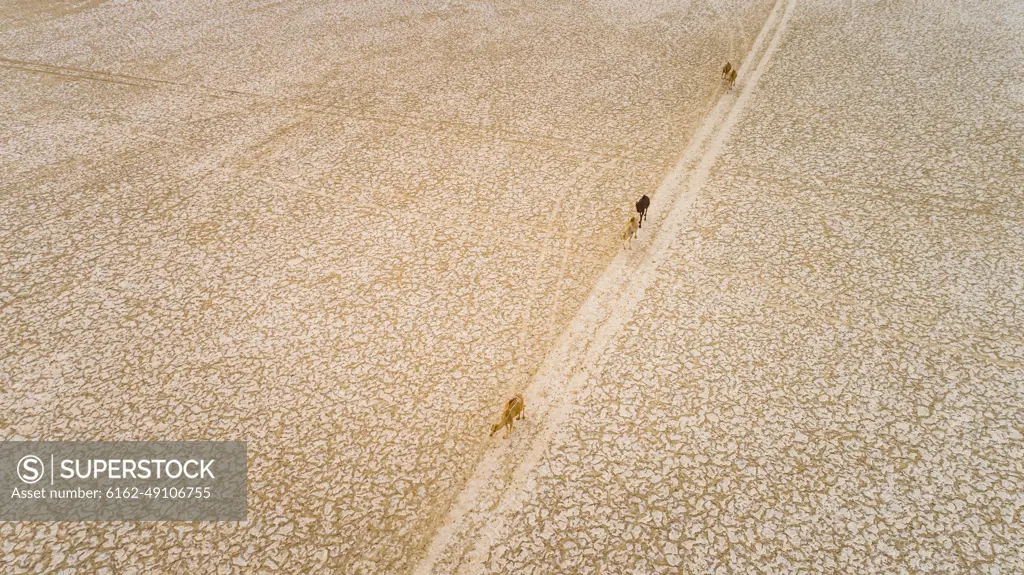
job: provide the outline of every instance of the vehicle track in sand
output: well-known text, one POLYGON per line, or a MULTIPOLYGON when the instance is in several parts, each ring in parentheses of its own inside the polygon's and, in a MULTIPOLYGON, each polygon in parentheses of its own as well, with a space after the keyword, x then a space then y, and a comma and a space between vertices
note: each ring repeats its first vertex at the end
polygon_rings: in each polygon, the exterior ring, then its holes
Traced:
POLYGON ((486 571, 486 561, 496 543, 503 539, 508 516, 531 490, 532 472, 571 414, 586 403, 586 382, 592 375, 589 369, 628 319, 634 306, 641 300, 660 265, 670 256, 673 238, 690 215, 693 201, 709 176, 718 157, 782 39, 797 0, 778 0, 739 68, 739 79, 735 90, 724 93, 696 131, 688 147, 659 186, 652 199, 655 206, 672 206, 667 210, 654 210, 646 230, 652 230, 651 237, 635 243, 633 251, 623 251, 610 263, 567 328, 563 331, 524 392, 527 419, 522 420, 510 440, 493 444, 475 468, 470 479, 459 493, 414 571, 415 575, 438 573, 480 574, 486 571))

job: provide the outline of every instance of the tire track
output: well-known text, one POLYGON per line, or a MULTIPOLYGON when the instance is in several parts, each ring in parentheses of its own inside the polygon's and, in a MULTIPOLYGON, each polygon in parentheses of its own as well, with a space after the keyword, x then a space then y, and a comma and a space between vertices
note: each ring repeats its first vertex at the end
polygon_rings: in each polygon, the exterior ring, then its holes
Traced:
POLYGON ((687 221, 697 192, 703 187, 725 143, 777 49, 797 0, 778 0, 740 67, 739 93, 726 92, 696 132, 689 146, 655 193, 664 203, 674 204, 666 217, 653 223, 654 237, 641 245, 647 249, 632 258, 630 252, 621 252, 609 265, 566 330, 561 335, 524 394, 529 414, 514 439, 490 448, 478 464, 472 476, 455 499, 443 524, 439 527, 414 574, 453 573, 477 575, 487 571, 486 562, 494 546, 507 536, 506 526, 513 513, 534 489, 535 468, 578 406, 586 405, 586 383, 593 375, 591 368, 625 323, 655 277, 656 270, 672 253, 672 243, 682 225, 687 221), (762 53, 762 47, 770 34, 772 39, 762 53))
POLYGON ((665 165, 656 159, 626 154, 624 150, 611 148, 601 149, 578 145, 566 138, 531 134, 511 129, 476 125, 449 119, 422 117, 392 113, 375 113, 356 108, 321 103, 300 98, 287 99, 250 92, 110 72, 90 70, 1 57, 0 68, 52 75, 71 80, 81 80, 147 89, 164 90, 195 96, 238 101, 249 106, 263 105, 298 111, 303 111, 367 122, 389 124, 426 131, 444 130, 454 133, 467 133, 491 137, 507 143, 544 149, 570 157, 582 155, 592 158, 619 160, 641 165, 660 166, 665 165))

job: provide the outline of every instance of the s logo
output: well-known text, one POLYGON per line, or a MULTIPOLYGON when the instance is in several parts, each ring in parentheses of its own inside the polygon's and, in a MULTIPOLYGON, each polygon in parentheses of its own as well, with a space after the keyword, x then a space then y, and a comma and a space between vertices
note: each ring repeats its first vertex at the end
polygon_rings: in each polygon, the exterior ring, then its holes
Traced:
POLYGON ((17 467, 17 472, 18 476, 24 483, 33 484, 39 481, 44 476, 44 464, 42 460, 36 456, 32 455, 27 455, 20 460, 17 467))

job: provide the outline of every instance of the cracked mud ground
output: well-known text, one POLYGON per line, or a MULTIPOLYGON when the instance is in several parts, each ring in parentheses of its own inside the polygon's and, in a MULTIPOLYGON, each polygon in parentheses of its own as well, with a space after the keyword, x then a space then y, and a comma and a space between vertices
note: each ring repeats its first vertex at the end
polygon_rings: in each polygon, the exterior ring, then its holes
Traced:
POLYGON ((740 58, 771 5, 736 0, 631 6, 628 2, 581 4, 520 3, 240 2, 13 2, 0 7, 0 157, 4 351, 0 360, 0 423, 4 439, 244 439, 250 441, 249 521, 239 524, 2 523, 4 569, 13 572, 252 572, 330 570, 342 573, 407 573, 486 446, 496 406, 523 384, 618 248, 614 236, 638 195, 655 187, 723 88, 714 73, 724 57, 740 58))
MULTIPOLYGON (((656 189, 722 91, 717 72, 723 59, 741 60, 773 6, 770 2, 421 3, 414 6, 243 1, 230 3, 11 2, 0 8, 0 328, 0 430, 3 439, 247 439, 250 456, 249 520, 242 523, 0 523, 5 569, 11 572, 272 572, 409 573, 489 444, 487 432, 507 394, 522 389, 619 248, 616 236, 636 197, 656 189)), ((534 471, 533 490, 488 554, 485 569, 494 572, 1020 572, 1024 505, 1024 246, 1021 141, 1024 136, 1024 14, 1015 2, 800 2, 769 66, 643 300, 593 370, 586 403, 576 407, 534 471)))

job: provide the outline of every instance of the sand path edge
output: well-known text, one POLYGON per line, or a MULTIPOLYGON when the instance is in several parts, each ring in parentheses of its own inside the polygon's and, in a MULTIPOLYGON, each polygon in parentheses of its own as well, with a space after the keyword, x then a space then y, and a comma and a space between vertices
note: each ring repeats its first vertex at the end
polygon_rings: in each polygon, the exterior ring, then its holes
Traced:
POLYGON ((690 214, 694 199, 707 180, 713 166, 782 39, 797 0, 777 0, 739 69, 737 88, 723 94, 701 124, 682 155, 655 192, 652 203, 672 206, 670 210, 661 210, 644 229, 654 231, 650 238, 634 243, 633 249, 621 252, 609 264, 570 323, 557 339, 524 393, 527 419, 518 423, 510 441, 492 442, 451 506, 442 524, 438 526, 413 575, 452 573, 475 575, 486 571, 485 561, 503 534, 506 521, 523 495, 531 492, 532 472, 571 414, 586 402, 585 382, 593 375, 590 368, 630 317, 633 307, 642 299, 659 266, 671 253, 672 241, 690 214))

